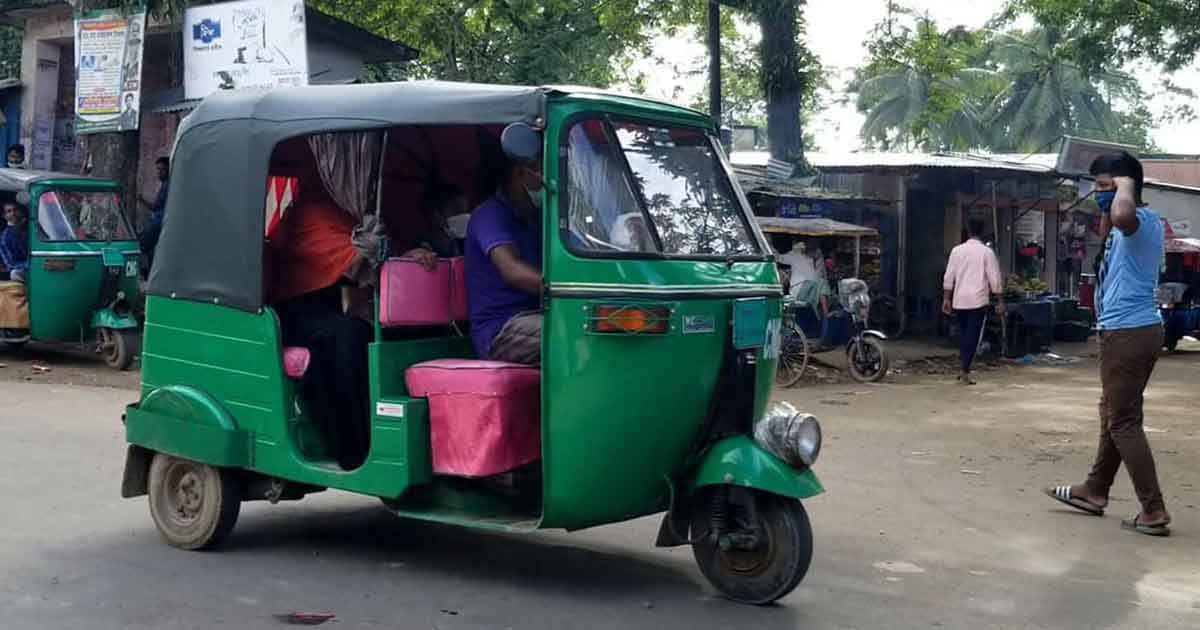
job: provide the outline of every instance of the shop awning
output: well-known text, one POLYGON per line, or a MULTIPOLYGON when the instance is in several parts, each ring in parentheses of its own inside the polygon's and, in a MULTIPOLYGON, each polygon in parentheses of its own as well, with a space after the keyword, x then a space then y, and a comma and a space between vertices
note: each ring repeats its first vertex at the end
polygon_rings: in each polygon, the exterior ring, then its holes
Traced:
POLYGON ((1165 248, 1167 253, 1200 253, 1200 239, 1194 238, 1174 238, 1165 240, 1165 248))
POLYGON ((871 237, 879 235, 876 229, 819 217, 791 218, 769 217, 756 217, 757 221, 763 232, 767 233, 817 237, 831 236, 850 237, 871 237))

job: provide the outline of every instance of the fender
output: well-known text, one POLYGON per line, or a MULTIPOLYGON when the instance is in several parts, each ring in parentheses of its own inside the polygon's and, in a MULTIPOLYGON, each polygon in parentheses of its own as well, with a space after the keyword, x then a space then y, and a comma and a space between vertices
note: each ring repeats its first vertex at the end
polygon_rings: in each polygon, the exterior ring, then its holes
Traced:
POLYGON ((96 310, 93 314, 91 320, 91 326, 93 330, 104 328, 115 330, 127 330, 139 328, 137 319, 130 314, 119 314, 110 307, 106 307, 96 310))
POLYGON ((883 332, 876 330, 868 329, 863 331, 862 334, 865 337, 873 337, 878 339, 885 342, 888 338, 883 332))
POLYGON ((127 407, 125 417, 126 439, 131 444, 153 452, 160 452, 215 466, 244 468, 252 466, 253 434, 240 429, 232 416, 222 405, 200 390, 190 387, 173 385, 156 389, 143 397, 141 402, 127 407))
POLYGON ((824 493, 824 488, 811 469, 797 470, 765 451, 748 436, 741 435, 723 439, 711 447, 700 463, 693 478, 681 484, 687 492, 684 496, 672 496, 672 503, 661 525, 656 544, 661 547, 689 544, 686 539, 691 511, 691 500, 699 489, 716 485, 729 485, 748 488, 797 499, 805 499, 824 493))
POLYGON ((811 469, 797 470, 765 451, 748 436, 740 435, 725 439, 713 445, 704 456, 690 484, 689 495, 699 488, 713 485, 726 484, 753 488, 778 495, 800 499, 810 498, 824 492, 824 488, 811 469))

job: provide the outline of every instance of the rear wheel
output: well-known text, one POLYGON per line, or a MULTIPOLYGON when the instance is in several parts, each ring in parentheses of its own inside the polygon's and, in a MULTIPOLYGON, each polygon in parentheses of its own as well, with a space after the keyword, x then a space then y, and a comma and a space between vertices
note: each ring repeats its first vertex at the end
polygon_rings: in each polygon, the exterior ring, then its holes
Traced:
POLYGON ((718 487, 710 491, 708 498, 712 499, 712 492, 741 492, 754 505, 749 509, 730 502, 725 520, 728 528, 719 535, 714 534, 712 500, 701 500, 693 513, 692 532, 694 557, 703 575, 723 596, 738 602, 759 605, 769 604, 787 595, 802 581, 810 565, 813 551, 813 538, 810 522, 800 500, 749 490, 718 487))
POLYGON ((847 357, 848 367, 852 377, 857 381, 866 383, 882 381, 888 370, 889 361, 882 343, 878 338, 864 336, 859 339, 852 341, 847 350, 847 357))
POLYGON ((781 332, 782 337, 776 371, 776 384, 785 388, 792 387, 804 376, 809 360, 809 348, 806 334, 793 322, 789 320, 785 322, 781 332))
POLYGON ((240 487, 232 472, 184 459, 158 453, 153 458, 150 468, 148 494, 151 515, 162 537, 171 545, 182 549, 193 550, 205 549, 217 545, 232 531, 240 511, 241 494, 240 487))

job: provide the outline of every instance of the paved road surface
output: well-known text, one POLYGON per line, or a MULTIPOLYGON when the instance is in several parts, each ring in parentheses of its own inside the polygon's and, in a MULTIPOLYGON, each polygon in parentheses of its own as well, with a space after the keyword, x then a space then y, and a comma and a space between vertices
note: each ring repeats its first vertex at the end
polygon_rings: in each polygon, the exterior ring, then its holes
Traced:
POLYGON ((877 387, 827 386, 794 389, 785 396, 823 417, 828 441, 818 469, 830 492, 807 503, 816 530, 817 555, 807 581, 777 607, 752 608, 721 601, 703 584, 687 549, 657 550, 651 547, 658 521, 649 519, 577 533, 510 537, 402 521, 383 511, 374 500, 331 492, 288 505, 248 504, 228 545, 219 552, 187 553, 160 544, 143 499, 123 501, 117 496, 124 447, 118 417, 129 390, 0 381, 0 495, 6 502, 0 529, 0 629, 282 628, 273 615, 294 611, 336 612, 328 628, 605 628, 671 630, 705 628, 804 629, 873 628, 1200 628, 1200 424, 1197 419, 1200 354, 1165 359, 1149 393, 1149 420, 1177 536, 1161 541, 1120 531, 1118 518, 1136 510, 1126 478, 1117 485, 1109 517, 1095 518, 1059 510, 1036 491, 1043 484, 1081 477, 1093 450, 1096 373, 1088 366, 991 371, 979 387, 963 390, 940 380, 877 387))

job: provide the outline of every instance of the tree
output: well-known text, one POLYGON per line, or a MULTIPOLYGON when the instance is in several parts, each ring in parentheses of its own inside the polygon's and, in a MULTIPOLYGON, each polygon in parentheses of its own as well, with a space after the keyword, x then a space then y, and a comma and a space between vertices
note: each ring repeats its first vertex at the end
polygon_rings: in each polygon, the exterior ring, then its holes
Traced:
POLYGON ((1142 59, 1163 65, 1167 71, 1172 72, 1191 65, 1200 49, 1200 3, 1193 0, 1009 0, 1000 22, 1010 20, 1023 13, 1031 15, 1039 25, 1052 26, 1072 35, 1068 49, 1063 51, 1088 74, 1122 66, 1131 61, 1142 59))
MULTIPOLYGON (((991 59, 1003 68, 1009 80, 1008 87, 997 96, 993 108, 993 145, 1004 150, 1037 151, 1051 145, 1064 135, 1080 135, 1103 140, 1128 140, 1140 133, 1130 125, 1136 126, 1137 115, 1122 114, 1113 109, 1112 102, 1119 99, 1129 102, 1139 102, 1142 95, 1136 80, 1127 74, 1114 71, 1099 71, 1089 76, 1079 67, 1065 60, 1062 50, 1075 44, 1055 28, 1041 28, 1029 33, 1006 33, 997 35, 993 44, 991 59)), ((1143 126, 1140 139, 1143 143, 1149 134, 1143 126)))
POLYGON ((989 98, 1000 89, 1000 80, 994 70, 982 67, 983 47, 980 35, 958 27, 943 33, 929 16, 917 16, 912 27, 907 24, 913 12, 889 2, 887 16, 874 30, 866 45, 871 56, 868 64, 857 70, 849 90, 857 96, 857 109, 867 116, 861 132, 866 143, 888 149, 896 146, 929 150, 961 150, 987 145, 989 98))
POLYGON ((606 86, 614 82, 635 52, 648 53, 650 29, 660 22, 672 4, 666 0, 615 0, 582 2, 575 0, 410 0, 316 0, 309 3, 322 11, 341 17, 382 36, 409 44, 421 51, 419 60, 407 65, 376 68, 372 79, 430 78, 495 83, 536 84, 573 83, 606 86))

